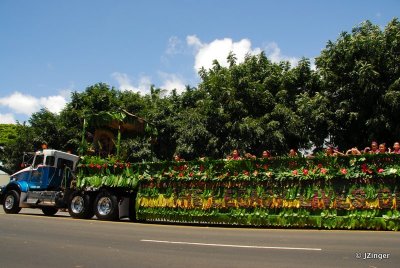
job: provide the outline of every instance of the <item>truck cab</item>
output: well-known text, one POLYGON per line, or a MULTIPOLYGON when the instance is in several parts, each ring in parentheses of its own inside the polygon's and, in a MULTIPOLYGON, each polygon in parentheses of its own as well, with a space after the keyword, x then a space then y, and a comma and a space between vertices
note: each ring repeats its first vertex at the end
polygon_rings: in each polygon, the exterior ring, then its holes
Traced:
POLYGON ((31 165, 11 175, 9 183, 0 189, 1 200, 5 213, 18 213, 23 208, 41 208, 45 215, 54 215, 59 209, 66 206, 64 198, 66 192, 71 186, 71 182, 73 178, 73 172, 75 171, 79 157, 69 153, 51 149, 46 149, 34 153, 34 157, 31 165))

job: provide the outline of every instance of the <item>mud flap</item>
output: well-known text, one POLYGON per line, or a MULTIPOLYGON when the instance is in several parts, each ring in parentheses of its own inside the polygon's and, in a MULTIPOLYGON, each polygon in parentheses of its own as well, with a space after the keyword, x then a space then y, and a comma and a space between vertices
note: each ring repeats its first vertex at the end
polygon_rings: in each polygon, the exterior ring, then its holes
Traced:
POLYGON ((119 211, 119 219, 125 218, 129 217, 129 198, 127 197, 122 197, 118 205, 119 211))

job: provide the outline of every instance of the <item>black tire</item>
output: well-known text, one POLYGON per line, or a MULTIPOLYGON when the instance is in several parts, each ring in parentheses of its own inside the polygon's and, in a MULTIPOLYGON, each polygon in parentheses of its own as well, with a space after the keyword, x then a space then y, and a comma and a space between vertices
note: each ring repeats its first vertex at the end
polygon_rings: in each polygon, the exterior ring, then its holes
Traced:
POLYGON ((88 219, 92 218, 94 214, 93 209, 93 201, 91 196, 80 191, 77 191, 72 193, 69 199, 68 204, 68 211, 71 217, 81 219, 88 219))
POLYGON ((43 214, 47 216, 53 216, 58 212, 58 208, 54 207, 43 207, 42 210, 43 214))
POLYGON ((96 217, 100 220, 105 220, 109 221, 118 220, 119 218, 119 214, 118 199, 116 195, 105 190, 101 191, 100 191, 95 200, 94 205, 94 209, 96 217))
POLYGON ((10 190, 4 195, 3 204, 3 208, 6 214, 17 214, 20 212, 21 208, 19 207, 20 197, 20 196, 18 192, 14 190, 10 190))

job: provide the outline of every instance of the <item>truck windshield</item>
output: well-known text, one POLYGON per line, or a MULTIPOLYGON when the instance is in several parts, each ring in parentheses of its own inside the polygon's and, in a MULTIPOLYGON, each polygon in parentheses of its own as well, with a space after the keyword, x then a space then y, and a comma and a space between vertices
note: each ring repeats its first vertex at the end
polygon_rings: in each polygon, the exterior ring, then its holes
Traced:
POLYGON ((37 165, 41 165, 43 164, 44 156, 45 155, 36 155, 33 165, 33 168, 37 168, 39 166, 37 165))

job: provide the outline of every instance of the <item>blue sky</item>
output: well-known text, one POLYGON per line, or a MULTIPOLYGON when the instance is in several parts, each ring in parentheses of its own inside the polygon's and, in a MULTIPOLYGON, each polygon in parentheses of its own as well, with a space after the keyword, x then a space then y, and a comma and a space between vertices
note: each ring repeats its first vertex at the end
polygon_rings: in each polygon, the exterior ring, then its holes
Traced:
POLYGON ((0 123, 12 123, 26 121, 33 112, 46 108, 53 112, 59 112, 68 101, 71 91, 82 91, 87 87, 98 82, 104 82, 121 90, 130 90, 146 94, 151 84, 171 91, 174 87, 180 91, 186 85, 196 86, 199 81, 197 70, 202 66, 209 67, 214 57, 223 63, 229 51, 234 51, 240 61, 246 53, 258 53, 263 50, 272 61, 289 60, 293 65, 302 57, 313 58, 319 54, 328 40, 335 40, 341 31, 349 31, 363 21, 368 20, 383 27, 394 17, 400 17, 400 1, 396 0, 299 1, 225 0, 181 0, 113 1, 109 0, 63 1, 40 0, 36 1, 2 0, 0 4, 0 123))

